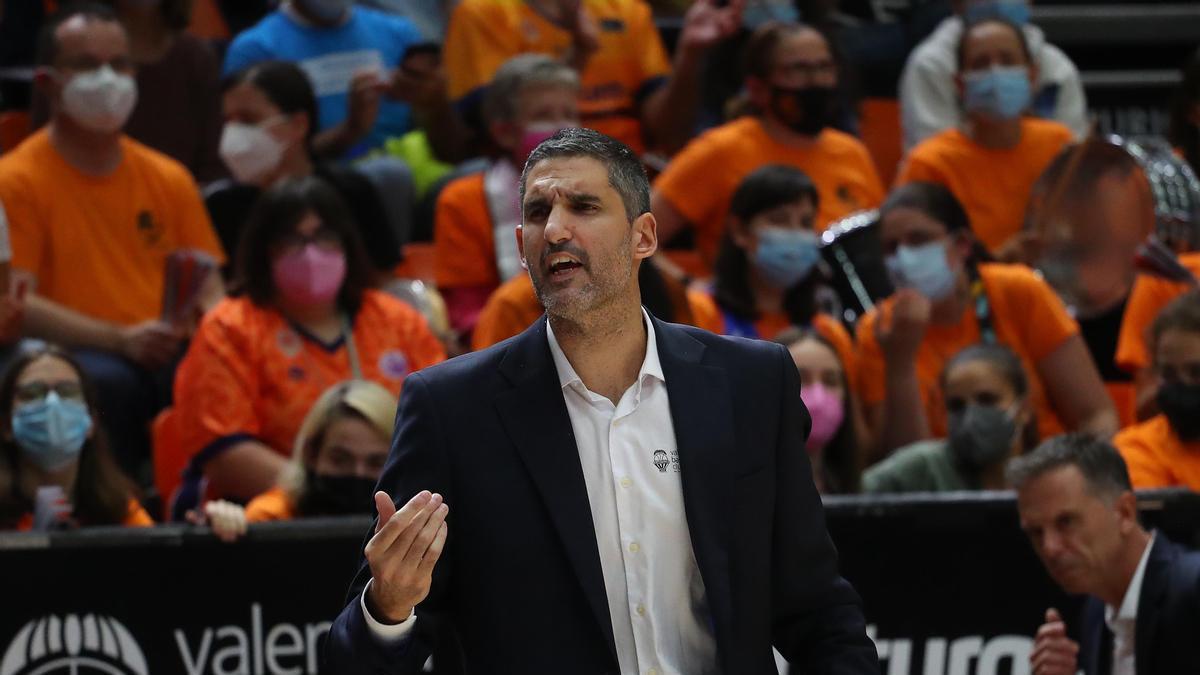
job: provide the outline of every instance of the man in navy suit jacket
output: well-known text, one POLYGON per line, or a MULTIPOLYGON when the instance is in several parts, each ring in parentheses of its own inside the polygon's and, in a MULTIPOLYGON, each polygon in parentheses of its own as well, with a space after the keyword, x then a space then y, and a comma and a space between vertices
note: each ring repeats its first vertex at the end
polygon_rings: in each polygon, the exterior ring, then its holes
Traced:
POLYGON ((686 675, 775 673, 772 645, 803 673, 879 673, 878 660, 853 589, 840 577, 804 445, 810 421, 801 401, 798 374, 786 350, 777 345, 727 338, 654 320, 641 309, 636 270, 658 247, 647 181, 637 157, 622 145, 591 130, 565 129, 530 155, 522 181, 523 224, 515 236, 547 315, 522 334, 491 348, 412 374, 405 383, 392 451, 376 496, 379 518, 345 609, 331 628, 326 653, 331 673, 419 673, 437 631, 452 631, 461 646, 467 672, 475 673, 666 673, 686 675))
POLYGON ((1050 439, 1030 454, 1012 461, 1008 475, 1017 491, 1021 523, 1051 576, 1069 593, 1088 593, 1080 625, 1080 644, 1068 639, 1063 619, 1053 607, 1047 611, 1045 624, 1039 629, 1031 657, 1034 675, 1076 675, 1080 665, 1087 675, 1170 675, 1200 672, 1200 554, 1189 552, 1166 539, 1160 532, 1147 533, 1137 521, 1137 505, 1126 466, 1118 451, 1109 444, 1084 435, 1068 435, 1050 439))

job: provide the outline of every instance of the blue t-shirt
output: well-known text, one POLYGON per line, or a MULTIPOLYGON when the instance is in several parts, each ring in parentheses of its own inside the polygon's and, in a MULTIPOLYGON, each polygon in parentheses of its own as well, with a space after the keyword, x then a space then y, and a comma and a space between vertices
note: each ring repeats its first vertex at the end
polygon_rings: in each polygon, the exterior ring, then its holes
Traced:
MULTIPOLYGON (((376 66, 386 72, 398 67, 405 52, 410 46, 423 41, 418 29, 407 19, 356 6, 348 22, 336 27, 305 26, 281 10, 270 13, 257 24, 237 36, 228 49, 223 68, 224 77, 261 61, 280 60, 294 62, 307 73, 317 96, 319 109, 319 130, 326 130, 344 121, 347 115, 349 86, 355 71, 376 66)), ((354 156, 381 145, 388 137, 400 137, 412 129, 412 117, 409 105, 383 97, 375 126, 363 143, 348 154, 354 156)))

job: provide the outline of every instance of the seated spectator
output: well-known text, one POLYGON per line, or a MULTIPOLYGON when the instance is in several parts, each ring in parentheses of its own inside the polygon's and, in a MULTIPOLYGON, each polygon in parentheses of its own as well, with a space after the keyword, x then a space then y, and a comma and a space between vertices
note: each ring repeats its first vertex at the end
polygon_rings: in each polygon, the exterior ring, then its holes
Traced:
POLYGON ((965 25, 987 18, 1000 18, 1020 27, 1024 43, 1028 45, 1037 76, 1032 81, 1030 111, 1040 118, 1056 121, 1068 127, 1077 139, 1086 135, 1088 126, 1087 105, 1078 69, 1059 48, 1047 42, 1041 29, 1029 23, 1029 0, 950 0, 954 14, 946 19, 910 53, 902 74, 899 87, 905 150, 911 149, 926 139, 963 123, 963 110, 954 77, 959 70, 958 52, 965 25))
POLYGON ((192 459, 175 512, 196 504, 200 478, 207 478, 210 495, 247 500, 273 487, 285 465, 302 418, 321 393, 334 384, 353 378, 374 381, 396 394, 408 374, 444 359, 444 351, 418 312, 404 303, 368 286, 368 266, 363 246, 335 192, 316 178, 284 182, 264 193, 247 228, 239 250, 234 297, 225 300, 206 315, 181 365, 175 385, 175 402, 184 453, 192 459))
POLYGON ((98 525, 150 526, 154 522, 136 500, 134 484, 122 474, 109 451, 106 438, 93 422, 98 414, 96 394, 79 365, 65 351, 45 346, 25 350, 10 362, 0 382, 0 469, 0 529, 30 530, 36 526, 40 529, 98 525))
POLYGON ((1030 397, 1029 383, 1020 360, 1009 348, 994 344, 979 344, 965 349, 950 359, 940 379, 949 435, 944 439, 920 441, 899 449, 863 474, 863 491, 870 493, 938 492, 972 490, 1002 490, 1006 488, 1004 470, 1008 460, 1032 448, 1037 442, 1037 426, 1030 397))
POLYGON ((1180 83, 1175 89, 1171 106, 1169 132, 1169 139, 1181 156, 1185 158, 1195 173, 1200 176, 1200 49, 1196 50, 1184 66, 1180 83))
POLYGON ((396 397, 379 385, 369 381, 353 380, 332 386, 320 396, 306 415, 295 440, 292 460, 278 485, 251 500, 245 507, 221 499, 205 504, 205 516, 217 536, 231 542, 244 534, 247 523, 286 520, 309 517, 369 514, 374 510, 374 488, 388 457, 397 404, 396 397))
POLYGON ((863 426, 858 404, 850 389, 848 373, 835 346, 820 334, 807 329, 791 328, 776 336, 775 341, 788 347, 800 375, 801 397, 811 417, 811 427, 806 443, 816 487, 821 494, 858 493, 861 469, 859 439, 863 426))
POLYGON ((856 390, 863 402, 868 425, 884 452, 921 440, 947 436, 938 380, 950 356, 978 342, 1003 344, 1018 355, 1031 377, 1030 394, 1042 438, 1064 429, 1085 430, 1106 438, 1117 430, 1117 418, 1075 323, 1051 288, 1026 266, 985 263, 986 255, 975 242, 965 210, 945 187, 927 183, 914 183, 896 189, 881 209, 882 248, 899 289, 862 318, 857 327, 859 383, 856 390))
MULTIPOLYGON (((87 5, 64 12, 45 28, 36 83, 46 96, 51 110, 50 123, 0 160, 0 198, 9 216, 14 267, 29 278, 26 334, 67 346, 99 390, 100 416, 123 467, 132 474, 149 455, 148 424, 169 399, 173 368, 189 326, 171 325, 163 321, 166 259, 181 249, 199 250, 221 262, 224 257, 192 177, 181 164, 121 134, 137 96, 128 38, 113 12, 103 5, 87 5)), ((223 294, 218 274, 211 276, 198 302, 201 310, 213 305, 223 294)))
POLYGON ((654 183, 652 210, 658 223, 660 241, 666 242, 689 226, 695 229, 696 247, 707 265, 714 263, 721 240, 732 196, 744 178, 758 167, 770 164, 791 165, 805 172, 816 186, 820 198, 815 223, 819 233, 833 221, 856 211, 878 206, 885 193, 867 149, 857 139, 831 128, 837 105, 838 72, 828 42, 818 31, 805 25, 768 22, 751 36, 744 55, 747 98, 756 112, 705 132, 676 156, 654 183))
POLYGON ((309 79, 296 64, 279 61, 267 61, 252 66, 227 78, 222 85, 222 105, 226 121, 222 135, 220 153, 236 182, 222 181, 206 189, 206 204, 225 249, 234 255, 250 213, 262 190, 285 180, 316 175, 332 186, 350 209, 354 224, 362 237, 376 276, 388 275, 400 260, 401 242, 397 232, 388 227, 384 209, 376 191, 367 178, 352 168, 314 161, 311 144, 316 130, 317 102, 309 79))
POLYGON ((685 15, 677 42, 673 63, 669 62, 650 9, 643 0, 462 0, 451 14, 445 45, 448 93, 468 119, 472 118, 485 90, 502 64, 521 53, 538 53, 556 56, 579 72, 582 85, 579 103, 583 125, 618 139, 639 154, 648 147, 673 152, 691 137, 698 100, 699 76, 704 54, 711 46, 733 34, 740 25, 740 0, 720 7, 715 0, 697 0, 685 15))
POLYGON ((1037 80, 1037 67, 1031 59, 1029 47, 1021 30, 1006 21, 990 19, 966 26, 958 49, 959 65, 955 79, 966 118, 961 126, 953 126, 931 136, 910 150, 899 171, 897 185, 917 181, 938 183, 949 188, 966 209, 977 239, 1000 259, 1015 259, 1018 240, 1033 183, 1072 137, 1071 130, 1056 122, 1024 116, 1031 102, 1031 83, 1037 80))
POLYGON ((578 126, 579 117, 576 100, 579 92, 579 78, 570 67, 546 55, 528 54, 515 57, 501 66, 486 93, 483 111, 493 142, 502 154, 491 160, 484 171, 456 179, 447 184, 438 196, 434 229, 435 281, 447 302, 454 331, 468 339, 487 298, 502 282, 523 273, 515 235, 522 220, 518 192, 521 171, 531 150, 561 128, 578 126))
POLYGON ((1126 461, 1134 486, 1138 489, 1181 486, 1200 492, 1200 291, 1193 290, 1169 303, 1152 325, 1157 408, 1163 412, 1147 421, 1124 430, 1114 438, 1114 443, 1126 461))
MULTIPOLYGON (((219 63, 210 46, 186 31, 191 15, 191 0, 163 0, 159 2, 132 0, 104 0, 103 4, 113 8, 128 34, 131 58, 136 65, 137 101, 123 131, 130 137, 178 161, 188 169, 199 183, 205 184, 226 175, 217 155, 220 124, 218 85, 219 63)), ((31 115, 35 128, 43 125, 48 119, 49 112, 45 95, 35 95, 31 115)))
POLYGON ((283 3, 254 26, 235 37, 226 54, 222 74, 226 77, 265 60, 294 61, 308 74, 318 98, 319 114, 313 148, 318 155, 329 158, 356 157, 381 146, 390 137, 401 137, 414 127, 414 114, 425 127, 436 150, 440 144, 455 145, 454 138, 443 138, 456 132, 444 92, 436 72, 422 69, 409 62, 407 51, 424 40, 409 20, 356 5, 349 1, 293 0, 283 3))
POLYGON ((836 348, 839 360, 853 373, 855 357, 853 340, 837 318, 818 311, 816 292, 822 276, 817 266, 820 256, 814 222, 819 200, 815 185, 802 171, 786 165, 769 165, 756 170, 741 183, 731 200, 729 219, 716 265, 711 297, 706 297, 704 322, 718 325, 721 333, 757 339, 773 339, 790 326, 812 328, 836 348))

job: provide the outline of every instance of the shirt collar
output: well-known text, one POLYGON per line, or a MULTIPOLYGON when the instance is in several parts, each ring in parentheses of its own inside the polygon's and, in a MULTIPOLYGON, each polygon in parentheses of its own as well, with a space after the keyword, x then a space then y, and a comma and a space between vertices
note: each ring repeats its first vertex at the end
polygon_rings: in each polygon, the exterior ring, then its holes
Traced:
MULTIPOLYGON (((646 310, 642 308, 643 318, 647 333, 646 350, 637 381, 641 382, 645 377, 650 376, 665 384, 665 379, 659 358, 654 325, 646 310)), ((549 320, 546 321, 547 337, 551 353, 562 389, 575 384, 583 385, 582 381, 570 363, 558 342, 549 320)))
POLYGON ((1153 531, 1143 553, 1120 606, 1119 610, 1109 605, 1105 605, 1105 619, 1111 630, 1115 621, 1122 621, 1135 622, 1137 617, 1137 609, 1149 556, 1156 537, 1156 531, 1153 531))

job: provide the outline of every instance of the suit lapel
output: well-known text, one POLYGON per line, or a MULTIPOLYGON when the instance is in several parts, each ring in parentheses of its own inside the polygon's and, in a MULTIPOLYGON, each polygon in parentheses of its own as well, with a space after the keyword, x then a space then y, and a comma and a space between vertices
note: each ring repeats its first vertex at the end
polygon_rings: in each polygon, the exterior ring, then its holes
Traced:
POLYGON ((1168 582, 1174 552, 1169 541, 1160 533, 1154 540, 1143 577, 1141 590, 1138 602, 1137 619, 1135 627, 1135 660, 1137 675, 1149 675, 1157 672, 1154 661, 1155 650, 1155 642, 1159 628, 1159 618, 1168 582))
POLYGON ((705 346, 682 330, 654 319, 658 348, 669 397, 672 420, 681 462, 682 484, 686 516, 694 553, 702 576, 722 661, 729 655, 733 633, 732 618, 733 614, 729 564, 729 550, 732 534, 727 506, 732 484, 732 460, 730 453, 735 446, 730 392, 725 370, 701 363, 705 346))
POLYGON ((615 641, 587 491, 577 447, 558 377, 550 352, 543 318, 515 339, 498 367, 515 387, 497 397, 495 404, 505 429, 516 447, 547 508, 548 513, 580 582, 583 591, 616 661, 615 641))

